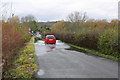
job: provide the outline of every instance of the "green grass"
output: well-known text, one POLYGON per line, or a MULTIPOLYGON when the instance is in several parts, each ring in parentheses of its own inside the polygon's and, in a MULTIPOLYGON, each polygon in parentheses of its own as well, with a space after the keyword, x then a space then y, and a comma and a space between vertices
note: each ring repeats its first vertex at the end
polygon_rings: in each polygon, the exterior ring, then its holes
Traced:
MULTIPOLYGON (((5 76, 6 74, 6 78, 14 78, 15 80, 19 80, 21 78, 26 78, 30 80, 34 79, 32 78, 33 74, 37 71, 38 68, 36 63, 34 62, 36 61, 35 54, 34 55, 35 49, 34 44, 26 44, 26 46, 20 51, 20 55, 19 56, 15 56, 17 57, 15 61, 14 60, 12 64, 14 64, 14 68, 11 69, 7 72, 6 72, 5 76)), ((34 42, 34 38, 32 37, 30 41, 31 42, 33 43, 34 42)))
POLYGON ((100 56, 110 59, 114 60, 118 60, 118 58, 110 55, 106 55, 100 52, 93 50, 91 50, 86 48, 80 47, 69 43, 65 43, 67 44, 78 49, 85 50, 83 51, 91 52, 100 56))

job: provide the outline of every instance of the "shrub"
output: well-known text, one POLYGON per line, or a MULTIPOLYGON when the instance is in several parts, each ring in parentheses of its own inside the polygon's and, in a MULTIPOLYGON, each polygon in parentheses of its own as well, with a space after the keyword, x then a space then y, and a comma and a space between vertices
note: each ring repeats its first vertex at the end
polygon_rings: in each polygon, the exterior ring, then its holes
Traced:
POLYGON ((8 69, 7 65, 9 65, 9 63, 12 57, 13 58, 14 56, 16 51, 22 47, 23 47, 24 43, 26 43, 28 40, 29 42, 30 36, 28 33, 28 26, 21 24, 18 17, 15 16, 15 17, 7 19, 9 20, 5 22, 6 21, 2 21, 2 51, 3 55, 2 56, 3 64, 4 68, 3 66, 3 71, 7 70, 8 69))
POLYGON ((78 23, 72 22, 63 22, 63 21, 55 23, 52 27, 51 30, 57 38, 58 39, 59 39, 67 43, 73 44, 81 47, 90 49, 100 51, 100 53, 107 55, 110 55, 116 57, 118 56, 118 29, 117 31, 118 20, 113 20, 110 22, 105 21, 107 20, 91 20, 93 19, 89 20, 85 22, 76 22, 78 23))
POLYGON ((28 54, 33 53, 35 51, 34 46, 35 45, 29 45, 25 46, 25 47, 21 53, 22 53, 25 54, 23 53, 28 54))
POLYGON ((29 41, 30 37, 30 35, 26 34, 24 34, 23 37, 23 41, 25 42, 29 41))
MULTIPOLYGON (((8 78, 16 79, 16 80, 20 79, 21 80, 21 78, 31 79, 29 80, 31 80, 33 75, 37 70, 37 64, 35 62, 36 58, 35 57, 34 51, 35 52, 34 44, 27 44, 23 49, 23 50, 19 52, 22 53, 18 56, 16 56, 16 60, 15 61, 14 60, 12 64, 14 67, 10 69, 6 72, 5 73, 4 77, 5 79, 8 78)), ((31 42, 33 43, 34 42, 34 38, 32 37, 30 41, 31 42)))
POLYGON ((118 30, 116 29, 107 29, 105 32, 100 35, 99 42, 98 41, 99 48, 101 52, 107 55, 109 54, 114 56, 118 56, 118 30))

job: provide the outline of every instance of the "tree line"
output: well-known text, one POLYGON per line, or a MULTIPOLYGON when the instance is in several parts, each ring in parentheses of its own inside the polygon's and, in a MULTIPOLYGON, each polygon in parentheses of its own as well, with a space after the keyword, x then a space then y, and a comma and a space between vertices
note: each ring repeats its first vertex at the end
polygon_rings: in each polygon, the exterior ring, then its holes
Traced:
POLYGON ((68 21, 58 21, 56 24, 52 25, 51 32, 56 35, 57 38, 65 42, 69 43, 82 47, 101 52, 102 54, 109 55, 116 57, 120 56, 119 52, 118 51, 118 22, 120 22, 116 19, 112 20, 109 22, 108 21, 104 19, 102 20, 88 19, 87 15, 86 14, 86 13, 85 13, 76 12, 72 13, 67 17, 68 21))

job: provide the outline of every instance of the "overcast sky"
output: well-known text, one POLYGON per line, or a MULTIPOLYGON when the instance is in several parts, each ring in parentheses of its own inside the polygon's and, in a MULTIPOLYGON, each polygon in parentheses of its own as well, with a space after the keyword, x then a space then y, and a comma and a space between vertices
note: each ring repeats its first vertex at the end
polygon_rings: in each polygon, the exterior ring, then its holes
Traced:
POLYGON ((67 15, 71 13, 72 12, 77 11, 82 12, 86 12, 89 18, 98 19, 108 19, 106 20, 117 19, 118 17, 118 1, 120 0, 3 0, 1 1, 0 1, 2 4, 3 5, 1 10, 5 11, 3 12, 7 11, 7 16, 8 16, 10 12, 9 13, 10 9, 10 5, 11 1, 12 1, 12 12, 17 16, 22 17, 27 15, 31 15, 35 16, 35 18, 39 21, 49 21, 62 20, 66 20, 67 15), (5 5, 6 4, 8 5, 5 5))

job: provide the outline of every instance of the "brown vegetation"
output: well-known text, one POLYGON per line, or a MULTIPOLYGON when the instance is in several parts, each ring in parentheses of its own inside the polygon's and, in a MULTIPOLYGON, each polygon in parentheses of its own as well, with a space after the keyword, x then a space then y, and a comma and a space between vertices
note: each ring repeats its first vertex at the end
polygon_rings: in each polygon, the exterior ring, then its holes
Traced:
POLYGON ((75 22, 71 22, 67 21, 69 22, 60 21, 53 25, 51 29, 52 29, 52 31, 56 36, 57 38, 62 40, 62 41, 76 45, 82 47, 98 51, 102 53, 107 55, 111 55, 117 57, 119 56, 118 49, 118 20, 113 20, 110 22, 109 22, 105 20, 98 20, 90 19, 86 21, 75 22))
POLYGON ((4 67, 4 71, 8 66, 7 65, 9 60, 12 59, 15 54, 13 53, 17 52, 15 51, 22 47, 27 40, 29 40, 30 36, 28 34, 28 26, 26 26, 22 24, 20 24, 20 21, 18 17, 15 17, 8 19, 8 21, 4 22, 6 21, 2 21, 2 55, 3 53, 2 58, 3 56, 2 60, 4 65, 3 69, 4 67))

